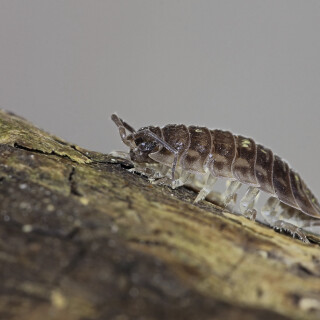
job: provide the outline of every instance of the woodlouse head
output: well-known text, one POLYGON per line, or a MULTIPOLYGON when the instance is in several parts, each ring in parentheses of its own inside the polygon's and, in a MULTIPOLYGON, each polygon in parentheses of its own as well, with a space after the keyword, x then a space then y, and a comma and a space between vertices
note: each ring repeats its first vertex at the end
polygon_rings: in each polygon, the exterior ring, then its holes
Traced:
POLYGON ((146 128, 141 128, 137 133, 133 135, 134 142, 136 146, 135 148, 131 148, 130 151, 130 157, 132 161, 137 162, 150 163, 154 163, 154 162, 149 156, 149 154, 154 152, 158 150, 159 149, 158 145, 154 140, 144 133, 140 132, 146 128))
POLYGON ((142 128, 137 131, 121 119, 115 114, 110 117, 115 123, 118 127, 120 136, 122 140, 126 145, 130 147, 130 156, 131 160, 135 162, 154 163, 154 162, 149 156, 150 153, 155 152, 159 150, 159 146, 152 137, 148 134, 153 127, 142 128), (131 133, 127 134, 126 130, 131 133))

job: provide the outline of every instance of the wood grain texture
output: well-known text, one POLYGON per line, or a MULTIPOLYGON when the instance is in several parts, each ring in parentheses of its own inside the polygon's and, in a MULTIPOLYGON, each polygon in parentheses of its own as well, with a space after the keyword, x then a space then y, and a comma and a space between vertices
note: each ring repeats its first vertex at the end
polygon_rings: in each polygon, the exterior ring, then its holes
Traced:
POLYGON ((80 148, 36 128, 20 117, 1 111, 0 120, 0 319, 71 319, 113 319, 117 320, 144 319, 320 319, 320 238, 312 235, 313 244, 308 245, 261 225, 232 214, 208 202, 193 206, 194 192, 183 188, 174 191, 167 187, 153 186, 141 176, 128 172, 129 165, 122 160, 80 148))

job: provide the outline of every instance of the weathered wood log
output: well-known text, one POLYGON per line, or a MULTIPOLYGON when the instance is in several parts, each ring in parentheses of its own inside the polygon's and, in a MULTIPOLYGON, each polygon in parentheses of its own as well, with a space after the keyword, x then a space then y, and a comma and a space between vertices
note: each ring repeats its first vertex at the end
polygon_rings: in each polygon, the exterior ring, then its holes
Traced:
POLYGON ((308 237, 313 243, 308 245, 264 226, 227 212, 219 207, 205 201, 193 206, 194 192, 185 188, 174 189, 150 185, 146 179, 128 171, 128 163, 110 156, 85 150, 38 129, 20 117, 0 110, 0 319, 71 319, 113 319, 118 320, 141 319, 320 319, 320 238, 316 236, 308 237))

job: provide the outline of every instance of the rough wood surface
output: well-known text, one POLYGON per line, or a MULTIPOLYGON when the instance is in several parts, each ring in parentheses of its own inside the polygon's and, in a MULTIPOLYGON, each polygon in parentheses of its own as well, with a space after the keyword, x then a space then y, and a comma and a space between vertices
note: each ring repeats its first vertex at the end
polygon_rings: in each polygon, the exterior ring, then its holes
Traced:
POLYGON ((72 145, 35 127, 20 117, 0 110, 0 319, 62 319, 66 320, 83 319, 145 320, 152 319, 320 319, 320 238, 310 235, 313 244, 308 245, 241 217, 231 214, 205 200, 198 205, 191 204, 196 194, 184 188, 172 191, 169 187, 152 186, 141 176, 128 172, 128 165, 122 161, 72 145))

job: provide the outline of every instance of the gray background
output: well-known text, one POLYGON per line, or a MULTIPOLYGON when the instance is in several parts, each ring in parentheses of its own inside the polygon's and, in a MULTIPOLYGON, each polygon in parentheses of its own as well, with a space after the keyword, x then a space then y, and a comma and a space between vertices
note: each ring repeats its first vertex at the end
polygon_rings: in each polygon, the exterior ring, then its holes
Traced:
POLYGON ((90 1, 0 0, 0 107, 20 114, 39 126, 70 141, 93 150, 108 152, 115 149, 124 149, 115 127, 109 119, 112 112, 116 112, 136 128, 151 124, 181 123, 205 125, 211 128, 221 128, 252 137, 257 141, 271 148, 300 172, 314 192, 320 195, 319 151, 320 61, 320 1, 257 1, 202 1, 172 0, 164 1, 140 0, 90 1))

